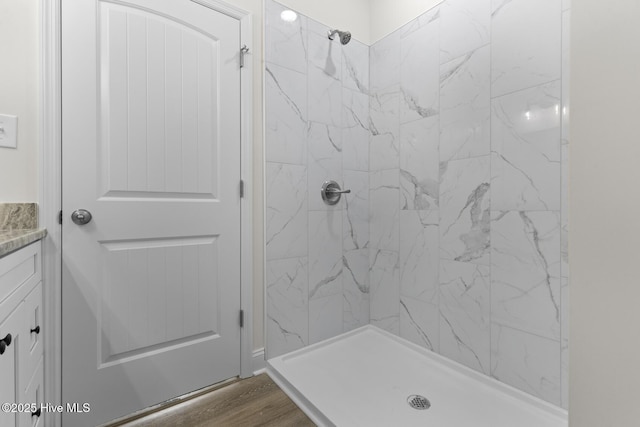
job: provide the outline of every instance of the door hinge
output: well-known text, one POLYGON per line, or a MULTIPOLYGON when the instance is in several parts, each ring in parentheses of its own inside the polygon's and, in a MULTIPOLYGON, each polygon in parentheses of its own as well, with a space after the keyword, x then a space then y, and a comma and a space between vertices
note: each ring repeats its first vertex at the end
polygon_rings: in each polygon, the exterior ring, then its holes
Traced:
POLYGON ((244 311, 242 310, 240 310, 239 321, 241 329, 242 328, 244 327, 244 311))
POLYGON ((63 214, 62 210, 60 210, 58 216, 58 222, 61 226, 62 225, 63 219, 63 214))
POLYGON ((240 180, 240 197, 243 198, 244 196, 244 181, 242 180, 240 180))
POLYGON ((244 44, 240 50, 240 68, 243 68, 245 64, 245 55, 249 53, 249 48, 245 45, 244 44))

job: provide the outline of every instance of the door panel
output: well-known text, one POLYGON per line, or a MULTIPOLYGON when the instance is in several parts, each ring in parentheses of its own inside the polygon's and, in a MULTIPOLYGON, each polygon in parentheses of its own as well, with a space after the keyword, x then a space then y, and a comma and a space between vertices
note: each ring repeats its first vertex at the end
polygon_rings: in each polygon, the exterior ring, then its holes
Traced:
POLYGON ((188 0, 134 0, 123 2, 62 0, 63 171, 63 401, 91 404, 90 413, 63 415, 64 426, 99 424, 239 374, 240 242, 240 79, 239 70, 240 26, 237 20, 188 0), (94 218, 86 225, 75 225, 69 216, 76 208, 89 210, 94 218))

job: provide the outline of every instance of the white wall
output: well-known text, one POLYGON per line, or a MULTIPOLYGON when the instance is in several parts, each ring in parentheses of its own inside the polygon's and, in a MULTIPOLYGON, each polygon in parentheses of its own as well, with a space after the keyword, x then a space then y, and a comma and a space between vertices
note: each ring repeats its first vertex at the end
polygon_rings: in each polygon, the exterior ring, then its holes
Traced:
POLYGON ((572 91, 570 201, 571 264, 570 326, 571 332, 570 365, 570 423, 571 427, 637 426, 640 419, 640 367, 640 281, 637 268, 640 263, 640 189, 638 119, 640 112, 640 32, 636 18, 640 15, 640 3, 636 0, 619 0, 611 3, 598 0, 573 1, 572 21, 571 86, 572 91))
POLYGON ((12 202, 16 201, 36 202, 38 198, 38 167, 39 107, 38 89, 39 81, 39 17, 38 2, 34 0, 0 0, 0 114, 18 115, 18 140, 17 149, 0 148, 0 202, 12 202))
POLYGON ((369 26, 370 30, 369 44, 373 44, 400 27, 443 1, 444 0, 370 0, 370 22, 369 26))

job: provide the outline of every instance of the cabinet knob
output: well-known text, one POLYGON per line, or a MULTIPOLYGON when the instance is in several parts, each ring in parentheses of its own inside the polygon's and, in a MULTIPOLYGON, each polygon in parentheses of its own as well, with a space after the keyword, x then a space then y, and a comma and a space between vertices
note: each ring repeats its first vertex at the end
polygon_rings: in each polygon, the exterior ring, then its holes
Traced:
POLYGON ((32 333, 34 333, 39 334, 40 332, 40 327, 39 325, 29 331, 32 333))
POLYGON ((40 417, 41 415, 41 408, 38 408, 36 411, 32 412, 31 413, 32 418, 33 416, 40 417))
POLYGON ((12 339, 12 338, 11 334, 7 334, 4 339, 0 340, 0 355, 4 354, 5 351, 7 347, 11 345, 12 339))

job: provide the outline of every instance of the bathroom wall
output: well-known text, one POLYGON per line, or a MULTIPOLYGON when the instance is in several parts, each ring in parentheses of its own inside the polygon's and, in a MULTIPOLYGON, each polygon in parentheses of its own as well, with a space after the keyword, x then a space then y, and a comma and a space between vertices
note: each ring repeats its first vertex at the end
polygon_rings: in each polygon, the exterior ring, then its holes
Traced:
POLYGON ((570 412, 569 423, 570 427, 636 427, 640 419, 640 406, 637 401, 640 394, 640 342, 638 333, 640 322, 640 289, 637 269, 640 262, 638 243, 640 236, 640 198, 638 193, 640 148, 638 141, 638 118, 640 114, 640 78, 640 29, 637 18, 640 14, 640 1, 629 0, 604 3, 599 0, 573 1, 572 13, 571 82, 572 113, 571 122, 570 222, 571 226, 571 301, 570 412))
POLYGON ((444 0, 369 0, 370 8, 370 45, 378 41, 412 20, 416 17, 426 12, 444 0))
POLYGON ((274 357, 369 323, 368 270, 368 217, 369 69, 369 47, 355 39, 344 46, 327 38, 328 27, 301 14, 292 23, 282 20, 280 14, 286 7, 272 1, 266 0, 265 62, 266 208, 266 310, 267 357, 274 357), (324 181, 333 179, 350 192, 336 206, 328 206, 321 200, 320 189, 324 181))
POLYGON ((0 201, 21 202, 38 202, 38 188, 39 100, 39 24, 39 1, 0 0, 0 57, 2 61, 0 68, 0 114, 18 115, 18 140, 16 149, 0 148, 0 201))
POLYGON ((552 403, 567 406, 568 295, 566 182, 568 130, 568 67, 569 1, 547 0, 446 0, 371 46, 370 243, 370 311, 371 323, 552 403))

